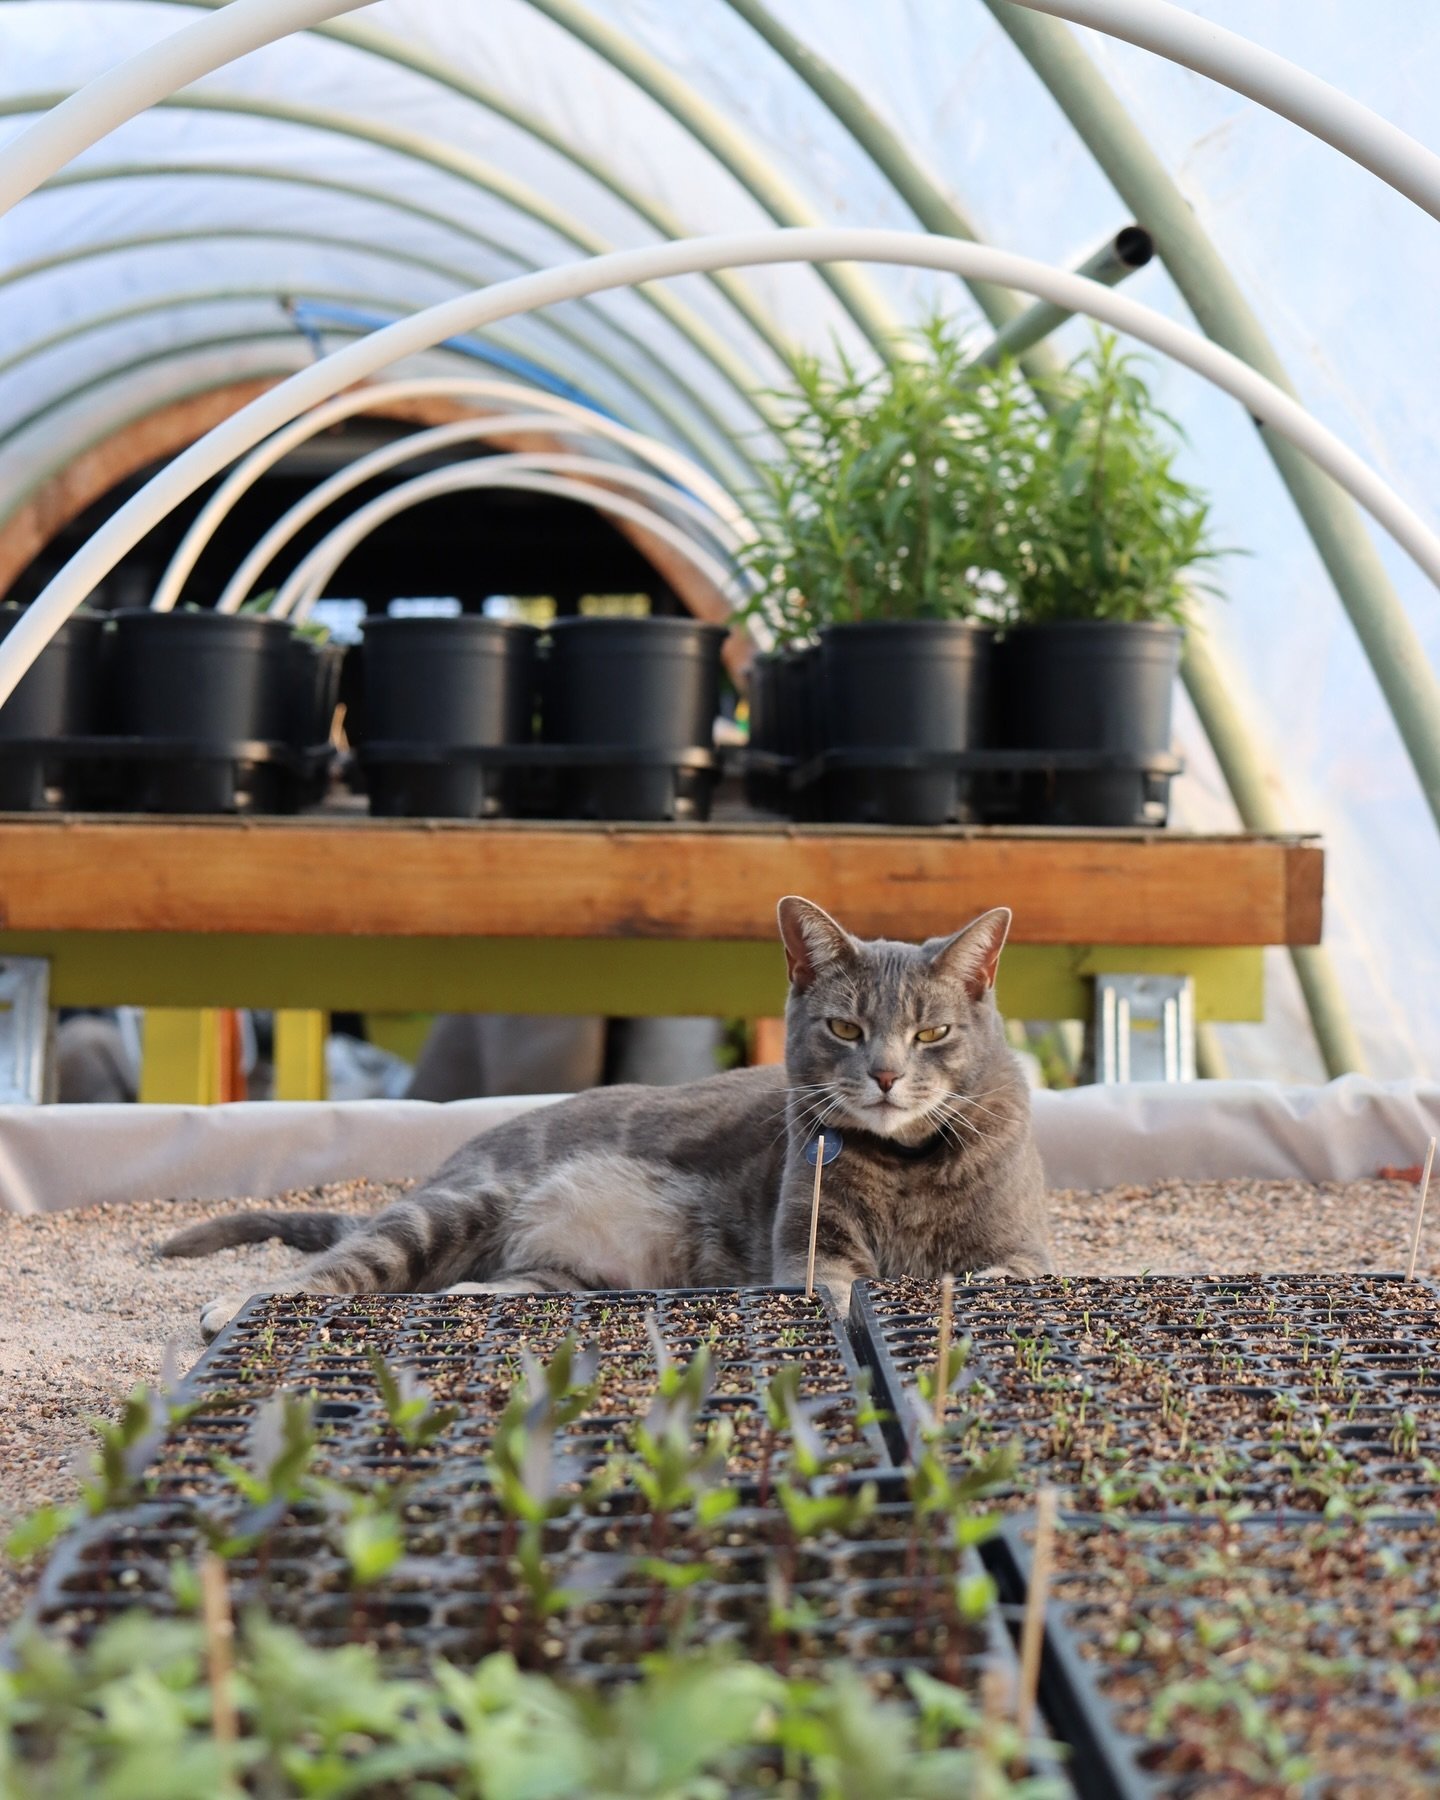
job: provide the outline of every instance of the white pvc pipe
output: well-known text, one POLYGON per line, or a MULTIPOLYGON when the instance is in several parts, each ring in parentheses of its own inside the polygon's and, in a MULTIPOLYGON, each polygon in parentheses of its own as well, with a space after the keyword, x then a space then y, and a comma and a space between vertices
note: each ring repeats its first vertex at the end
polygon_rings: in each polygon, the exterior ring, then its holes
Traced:
MULTIPOLYGON (((1164 0, 1012 0, 1013 4, 1087 26, 1177 62, 1260 103, 1333 146, 1440 220, 1440 155, 1347 94, 1272 51, 1164 0)), ((1357 12, 1356 27, 1363 30, 1363 15, 1357 12)))
MULTIPOLYGON (((1294 444, 1365 507, 1440 588, 1440 539, 1384 481, 1292 397, 1231 353, 1125 296, 1089 279, 988 245, 902 231, 807 227, 677 241, 618 252, 515 278, 445 301, 384 327, 314 363, 265 392, 182 452, 116 511, 53 577, 0 647, 0 705, 6 700, 54 632, 152 526, 226 465, 305 410, 406 356, 520 313, 597 292, 698 272, 801 261, 867 261, 933 269, 1028 292, 1076 314, 1089 315, 1185 364, 1239 400, 1254 418, 1294 444)), ((1396 657, 1435 687, 1414 627, 1402 616, 1389 621, 1396 657)))
POLYGON ((172 610, 202 551, 238 500, 285 454, 330 425, 376 408, 377 404, 427 398, 452 398, 520 402, 528 409, 572 421, 589 433, 607 438, 668 473, 739 530, 744 528, 744 515, 732 497, 700 467, 678 450, 562 397, 540 393, 518 382, 488 377, 429 376, 408 378, 375 384, 334 398, 299 416, 260 445, 228 475, 198 513, 161 576, 151 603, 155 610, 172 610))
MULTIPOLYGON (((534 430, 553 430, 555 422, 551 414, 535 413, 494 415, 462 420, 418 432, 357 458, 304 495, 263 534, 227 582, 215 607, 220 613, 238 612, 262 573, 295 534, 333 502, 383 471, 459 443, 534 430)), ((683 491, 669 483, 651 478, 645 490, 680 512, 729 553, 748 540, 683 491)), ((510 468, 522 466, 581 474, 598 467, 619 480, 626 466, 591 458, 576 458, 552 450, 513 454, 505 460, 510 468)))
POLYGON ((229 0, 228 4, 150 46, 94 80, 54 108, 0 150, 0 216, 42 184, 67 163, 123 123, 197 79, 272 41, 369 4, 371 0, 229 0))
MULTIPOLYGON (((388 520, 430 498, 443 494, 488 487, 523 489, 577 501, 633 522, 665 541, 725 597, 736 593, 736 573, 699 548, 693 538, 649 507, 581 481, 535 471, 510 469, 508 457, 488 457, 426 473, 388 491, 350 514, 309 552, 284 583, 270 611, 279 616, 291 615, 297 623, 306 618, 335 571, 364 538, 388 520)), ((576 462, 594 463, 596 459, 575 458, 576 462)), ((639 483, 639 472, 626 472, 639 483)))

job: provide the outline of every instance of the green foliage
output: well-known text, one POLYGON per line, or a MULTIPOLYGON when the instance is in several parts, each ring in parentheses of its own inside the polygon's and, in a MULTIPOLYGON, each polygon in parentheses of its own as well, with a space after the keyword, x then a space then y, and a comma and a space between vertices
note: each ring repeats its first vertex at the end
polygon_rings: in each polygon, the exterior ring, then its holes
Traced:
POLYGON ((1122 353, 1114 336, 1097 331, 1092 345, 1055 381, 1044 386, 1049 416, 1033 415, 1034 451, 1014 492, 1015 520, 999 562, 1023 623, 1090 619, 1182 622, 1186 612, 1186 572, 1218 556, 1208 537, 1209 506, 1201 494, 1174 473, 1175 441, 1180 428, 1156 406, 1134 356, 1122 353))
POLYGON ((396 1376, 376 1350, 370 1349, 369 1359, 391 1431, 410 1449, 425 1448, 442 1434, 459 1416, 459 1408, 437 1406, 409 1369, 396 1376))
POLYGON ((77 1655, 31 1633, 17 1644, 13 1663, 0 1673, 0 1794, 18 1800, 186 1800, 251 1792, 279 1800, 404 1795, 424 1800, 720 1800, 737 1786, 752 1787, 756 1759, 780 1755, 784 1773, 767 1787, 780 1800, 806 1795, 819 1800, 934 1800, 962 1792, 984 1800, 1054 1800, 1057 1783, 1012 1774, 1022 1747, 1004 1721, 983 1719, 964 1695, 938 1682, 909 1676, 913 1707, 878 1700, 845 1668, 826 1681, 789 1681, 759 1665, 690 1655, 655 1658, 637 1683, 577 1693, 499 1653, 467 1672, 438 1661, 422 1679, 387 1676, 369 1646, 318 1649, 257 1613, 243 1620, 237 1637, 233 1693, 243 1729, 230 1746, 214 1737, 203 1628, 195 1621, 163 1621, 137 1611, 113 1620, 77 1655))
POLYGON ((755 512, 761 535, 746 557, 757 590, 751 606, 781 641, 805 640, 823 625, 873 619, 987 619, 998 623, 1063 619, 1179 619, 1184 613, 1186 571, 1216 555, 1208 540, 1208 504, 1173 470, 1178 427, 1157 408, 1133 358, 1104 333, 1055 380, 1035 387, 1010 360, 993 369, 970 366, 962 339, 938 318, 918 331, 912 354, 865 375, 841 356, 832 368, 813 358, 799 361, 793 391, 776 395, 784 423, 779 459, 764 470, 755 512))

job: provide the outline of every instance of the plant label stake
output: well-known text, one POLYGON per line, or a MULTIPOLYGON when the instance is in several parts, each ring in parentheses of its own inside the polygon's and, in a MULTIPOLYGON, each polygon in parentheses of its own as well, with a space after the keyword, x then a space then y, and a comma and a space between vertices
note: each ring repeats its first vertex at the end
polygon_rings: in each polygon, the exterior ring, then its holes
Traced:
POLYGON ((1424 1164, 1406 1279, 1414 1280, 1418 1256, 1427 1195, 1436 1151, 1437 1139, 1433 1135, 1429 1140, 1424 1164))
POLYGON ((1051 1574, 1058 1491, 1053 1487, 1045 1487, 1037 1495, 1035 1539, 1021 1638, 1020 1690, 1017 1717, 1017 1729, 1022 1740, 1028 1737, 1037 1702, 1044 1613, 1051 1574))
POLYGON ((822 1176, 825 1163, 825 1136, 822 1131, 817 1138, 807 1265, 806 1299, 814 1299, 814 1276, 822 1176))
POLYGON ((217 1555, 207 1554, 201 1562, 200 1573, 203 1623, 209 1684, 211 1690, 213 1733, 217 1744, 227 1746, 237 1742, 238 1728, 232 1688, 233 1664, 232 1648, 234 1628, 225 1565, 217 1555))
POLYGON ((941 1305, 935 1379, 934 1408, 934 1422, 937 1430, 942 1426, 948 1398, 950 1351, 953 1312, 954 1276, 947 1272, 941 1280, 941 1305))

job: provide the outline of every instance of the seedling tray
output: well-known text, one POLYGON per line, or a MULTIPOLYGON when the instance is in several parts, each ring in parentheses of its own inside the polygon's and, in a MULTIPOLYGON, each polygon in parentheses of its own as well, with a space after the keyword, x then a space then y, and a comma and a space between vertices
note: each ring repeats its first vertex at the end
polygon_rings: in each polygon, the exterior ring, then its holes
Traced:
POLYGON ((726 1416, 736 1434, 730 1473, 737 1480, 762 1476, 765 1456, 764 1402, 768 1382, 783 1366, 802 1365, 801 1397, 826 1405, 814 1422, 828 1452, 842 1456, 845 1470, 890 1466, 884 1440, 875 1423, 861 1423, 858 1362, 827 1298, 790 1289, 693 1289, 512 1296, 379 1295, 350 1298, 274 1296, 252 1300, 216 1340, 182 1388, 185 1401, 222 1394, 232 1403, 212 1420, 196 1420, 193 1446, 181 1445, 181 1462, 160 1475, 163 1496, 188 1479, 187 1458, 231 1453, 247 1434, 256 1405, 279 1388, 313 1390, 334 1437, 326 1458, 384 1472, 396 1462, 368 1355, 375 1350, 395 1371, 411 1370, 439 1405, 459 1406, 461 1415, 445 1435, 433 1479, 443 1484, 481 1482, 493 1424, 522 1370, 522 1350, 546 1360, 569 1333, 601 1349, 600 1410, 583 1416, 568 1430, 559 1452, 566 1479, 578 1487, 625 1449, 629 1432, 653 1396, 658 1373, 647 1321, 652 1320, 673 1359, 685 1363, 703 1342, 710 1347, 714 1384, 700 1424, 726 1416))
MULTIPOLYGON (((1434 1519, 1353 1519, 1334 1524, 1294 1516, 1274 1521, 1068 1519, 1057 1535, 1041 1672, 1041 1700, 1060 1737, 1072 1746, 1075 1783, 1092 1800, 1170 1800, 1247 1795, 1428 1795, 1440 1790, 1440 1698, 1430 1677, 1440 1645, 1440 1564, 1434 1519)), ((987 1552, 1004 1597, 1023 1603, 1031 1570, 1033 1519, 1010 1517, 987 1552)))
POLYGON ((951 1548, 936 1520, 914 1516, 874 1426, 860 1422, 859 1369, 827 1301, 782 1289, 530 1296, 260 1297, 221 1334, 173 1399, 197 1407, 158 1451, 150 1500, 89 1522, 68 1537, 44 1574, 31 1617, 46 1630, 81 1642, 112 1614, 138 1603, 160 1614, 177 1607, 176 1571, 193 1568, 205 1544, 202 1522, 233 1516, 236 1502, 216 1458, 244 1463, 259 1407, 276 1392, 311 1392, 324 1433, 315 1472, 371 1489, 407 1480, 400 1514, 405 1554, 377 1584, 357 1591, 343 1552, 343 1518, 308 1500, 282 1509, 259 1544, 229 1562, 235 1608, 261 1603, 316 1644, 373 1641, 393 1666, 417 1667, 438 1654, 466 1666, 503 1647, 527 1664, 594 1681, 624 1680, 680 1630, 687 1640, 721 1643, 799 1675, 843 1658, 881 1691, 902 1691, 905 1671, 919 1668, 974 1691, 990 1669, 1012 1682, 1013 1660, 997 1609, 969 1622, 947 1600, 957 1577, 982 1573, 973 1551, 951 1548), (802 1399, 827 1405, 810 1422, 845 1465, 828 1479, 833 1491, 875 1481, 880 1504, 849 1531, 827 1530, 796 1544, 774 1492, 784 1457, 743 1432, 732 1476, 741 1504, 709 1528, 684 1511, 660 1521, 637 1491, 622 1486, 598 1498, 580 1491, 646 1409, 658 1376, 645 1316, 650 1313, 677 1361, 712 1340, 716 1379, 707 1413, 747 1420, 760 1410, 769 1376, 790 1363, 803 1366, 802 1399), (600 1346, 603 1413, 583 1417, 555 1440, 555 1473, 570 1492, 544 1531, 544 1559, 564 1601, 550 1617, 537 1616, 514 1563, 517 1532, 489 1486, 484 1455, 525 1349, 545 1359, 569 1332, 600 1346), (460 1406, 461 1415, 426 1451, 409 1450, 390 1432, 367 1351, 374 1347, 394 1372, 413 1371, 437 1404, 460 1406), (670 1564, 704 1559, 704 1580, 671 1593, 646 1565, 657 1556, 670 1564), (779 1576, 793 1617, 778 1627, 771 1612, 779 1576))
MULTIPOLYGON (((1241 1499, 1262 1510, 1320 1510, 1332 1495, 1408 1510, 1440 1499, 1440 1304, 1432 1284, 1379 1275, 1235 1277, 1166 1277, 1011 1280, 956 1288, 953 1341, 967 1362, 946 1414, 956 1457, 967 1458, 1011 1440, 1020 1446, 1024 1480, 1016 1499, 1045 1483, 1058 1485, 1081 1508, 1162 1509, 1241 1499)), ((898 1282, 857 1287, 851 1317, 862 1355, 877 1371, 878 1397, 891 1415, 891 1453, 903 1458, 916 1416, 917 1372, 935 1368, 939 1283, 898 1282)))

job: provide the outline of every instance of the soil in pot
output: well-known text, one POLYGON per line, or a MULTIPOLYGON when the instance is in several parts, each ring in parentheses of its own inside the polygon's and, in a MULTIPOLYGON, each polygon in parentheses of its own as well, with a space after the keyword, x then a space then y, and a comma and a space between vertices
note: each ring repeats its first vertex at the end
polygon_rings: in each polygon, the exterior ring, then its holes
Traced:
POLYGON ((473 818, 502 815, 513 810, 514 771, 485 761, 482 751, 530 742, 534 699, 536 630, 517 622, 464 614, 454 617, 368 618, 364 625, 363 684, 364 735, 359 753, 367 775, 371 812, 380 816, 473 818))
POLYGON ((1020 822, 1058 826, 1133 827, 1164 824, 1168 813, 1168 777, 1145 770, 1146 760, 1163 760, 1170 754, 1172 702, 1183 639, 1181 627, 1159 621, 1067 620, 1012 627, 996 646, 993 733, 996 746, 1028 751, 1089 752, 1130 766, 1027 773, 1020 783, 1020 822))
POLYGON ((828 626, 821 633, 820 653, 827 815, 837 821, 917 826, 969 821, 973 816, 970 776, 957 771, 952 758, 982 742, 984 697, 993 632, 983 625, 959 620, 890 620, 828 626))
POLYGON ((726 635, 724 627, 685 617, 638 618, 578 617, 552 623, 542 683, 542 734, 547 744, 572 748, 577 754, 560 783, 560 807, 564 816, 598 819, 678 820, 707 818, 714 780, 713 723, 719 708, 720 654, 726 635))
POLYGON ((292 720, 292 634, 287 622, 253 614, 224 615, 211 611, 134 609, 115 614, 111 672, 111 730, 131 744, 121 750, 126 769, 124 804, 143 812, 266 812, 292 810, 297 801, 289 736, 292 720))
MULTIPOLYGON (((70 615, 0 709, 0 810, 29 811, 60 807, 75 803, 77 770, 65 754, 64 740, 90 736, 97 731, 103 623, 101 616, 81 610, 70 615)), ((0 641, 4 640, 25 615, 25 609, 14 605, 0 606, 0 641)))

